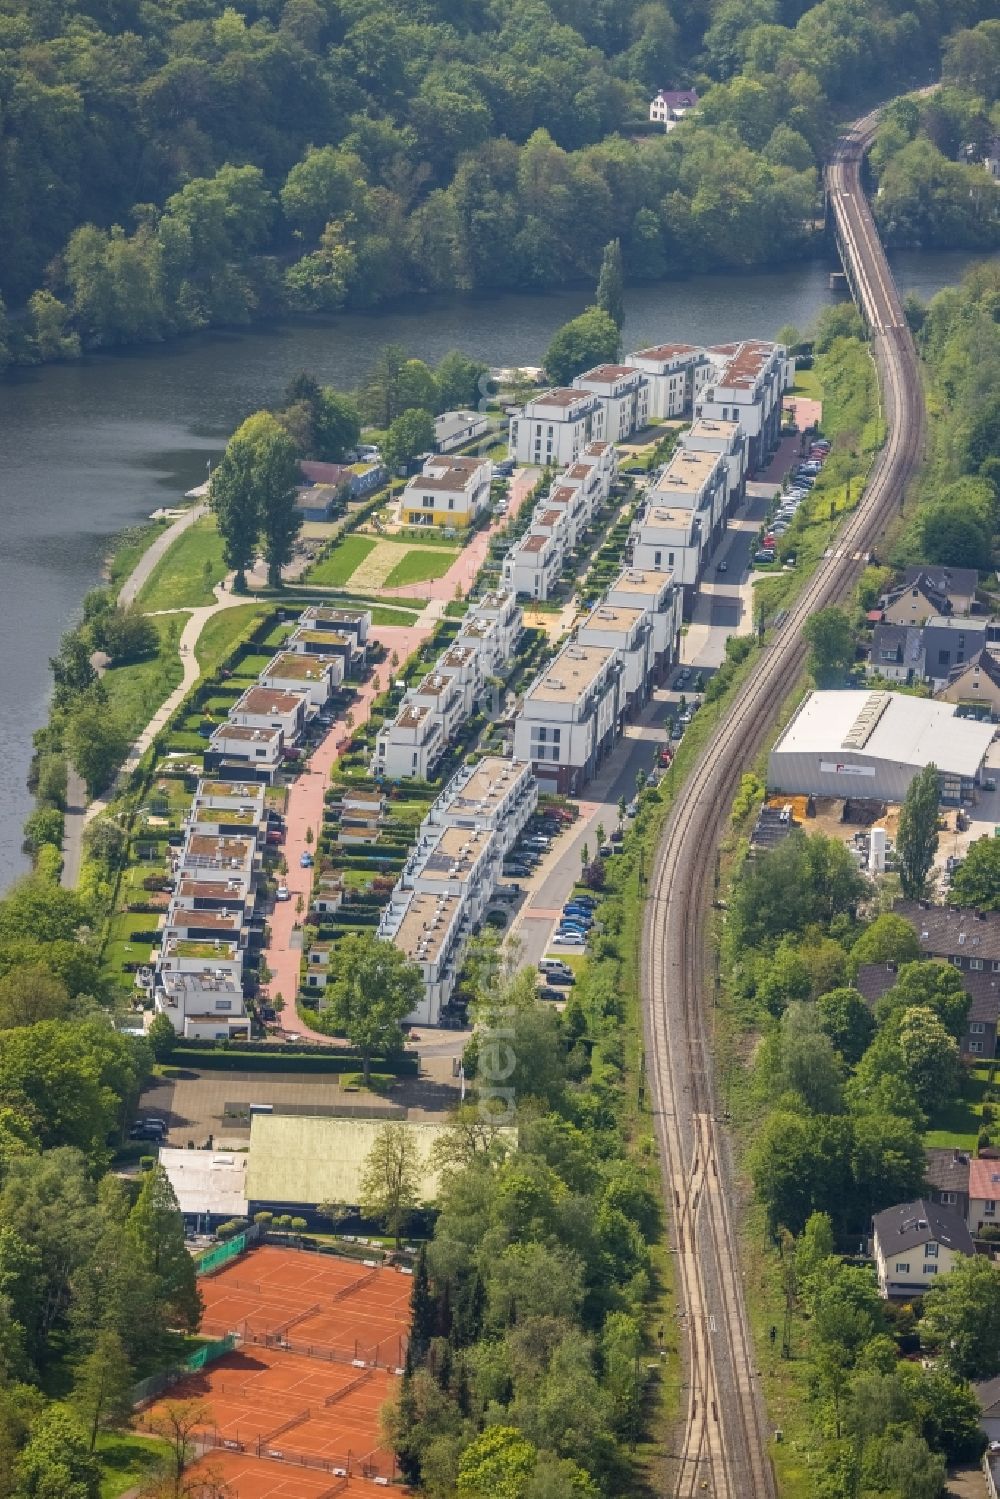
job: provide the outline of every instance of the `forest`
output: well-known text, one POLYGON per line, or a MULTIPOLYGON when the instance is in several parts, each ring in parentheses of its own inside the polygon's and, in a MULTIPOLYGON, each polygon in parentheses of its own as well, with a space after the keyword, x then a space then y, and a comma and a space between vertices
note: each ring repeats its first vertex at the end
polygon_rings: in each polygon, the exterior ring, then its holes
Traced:
POLYGON ((0 298, 0 362, 43 360, 296 310, 324 312, 432 290, 540 288, 595 273, 605 243, 620 237, 629 278, 657 277, 696 266, 742 266, 793 257, 809 247, 818 206, 818 166, 840 120, 863 95, 924 80, 938 71, 942 37, 989 14, 986 0, 894 2, 890 0, 722 0, 681 4, 596 0, 242 0, 3 0, 0 4, 0 298), (702 94, 698 113, 666 136, 646 118, 654 90, 693 84, 702 94))

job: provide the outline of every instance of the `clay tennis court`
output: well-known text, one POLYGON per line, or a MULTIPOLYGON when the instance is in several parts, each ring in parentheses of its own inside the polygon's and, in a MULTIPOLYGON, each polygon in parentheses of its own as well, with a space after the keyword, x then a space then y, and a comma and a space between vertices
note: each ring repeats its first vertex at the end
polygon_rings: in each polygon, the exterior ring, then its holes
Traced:
POLYGON ((396 1477, 394 1453, 381 1442, 380 1409, 399 1389, 397 1373, 404 1359, 409 1322, 412 1277, 395 1270, 266 1246, 199 1281, 205 1305, 204 1334, 236 1333, 242 1345, 176 1383, 140 1420, 148 1426, 163 1403, 197 1399, 205 1408, 194 1434, 207 1453, 200 1466, 223 1477, 235 1499, 330 1499, 336 1492, 357 1499, 385 1489, 367 1480, 396 1477))
POLYGON ((210 1335, 234 1333, 252 1341, 280 1341, 298 1350, 314 1350, 317 1355, 354 1359, 394 1368, 403 1365, 412 1278, 392 1268, 375 1268, 351 1261, 265 1246, 200 1282, 205 1308, 201 1331, 210 1335))
MULTIPOLYGON (((327 1472, 316 1472, 241 1453, 217 1450, 189 1470, 194 1475, 211 1476, 227 1486, 237 1499, 332 1499, 340 1494, 345 1499, 385 1499, 386 1489, 363 1477, 333 1477, 327 1472)), ((390 1494, 397 1496, 408 1494, 409 1490, 393 1489, 390 1494)))

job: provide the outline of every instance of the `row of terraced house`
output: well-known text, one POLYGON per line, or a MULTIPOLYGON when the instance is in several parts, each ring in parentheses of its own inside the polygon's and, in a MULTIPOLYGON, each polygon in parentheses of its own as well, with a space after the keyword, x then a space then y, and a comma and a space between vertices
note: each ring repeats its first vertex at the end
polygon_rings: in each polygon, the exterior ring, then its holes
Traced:
POLYGON ((314 723, 336 687, 364 667, 371 616, 364 610, 311 607, 304 612, 285 644, 233 706, 226 721, 211 733, 200 779, 186 819, 180 846, 171 850, 172 893, 149 974, 156 1010, 167 1015, 179 1035, 196 1039, 247 1038, 251 1027, 245 1004, 245 966, 248 955, 263 945, 263 920, 257 892, 269 831, 277 831, 278 814, 267 806, 267 791, 282 768, 297 761, 314 723))

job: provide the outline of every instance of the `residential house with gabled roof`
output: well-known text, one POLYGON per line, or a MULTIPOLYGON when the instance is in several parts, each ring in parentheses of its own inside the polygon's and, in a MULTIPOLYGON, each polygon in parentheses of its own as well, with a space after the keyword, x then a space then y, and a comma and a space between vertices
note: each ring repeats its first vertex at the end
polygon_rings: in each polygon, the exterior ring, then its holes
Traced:
POLYGON ((991 1444, 1000 1441, 1000 1375, 989 1380, 974 1384, 973 1390, 980 1408, 980 1426, 991 1444))
POLYGON ((931 618, 955 612, 947 594, 939 589, 934 578, 923 570, 917 570, 909 580, 894 587, 882 598, 880 604, 883 621, 898 624, 922 626, 931 618))
POLYGON ((948 567, 925 563, 910 566, 904 572, 902 585, 907 586, 920 579, 924 579, 935 592, 948 600, 950 608, 947 612, 959 614, 968 614, 973 606, 978 585, 978 571, 970 568, 948 567))
POLYGON ((924 1177, 928 1197, 937 1204, 950 1208, 967 1220, 969 1203, 970 1157, 968 1151, 952 1148, 933 1147, 927 1149, 924 1177))
POLYGON ((953 667, 946 683, 936 694, 939 699, 957 704, 961 707, 973 708, 978 712, 995 720, 1000 719, 1000 659, 985 645, 966 661, 953 667))
POLYGON ((910 684, 923 679, 925 659, 923 630, 919 626, 889 622, 875 624, 867 667, 872 675, 895 683, 910 684))
POLYGON ((973 1234, 980 1234, 986 1228, 995 1228, 1000 1222, 1000 1159, 978 1158, 970 1161, 969 1182, 968 1227, 973 1234))
POLYGON ((663 124, 667 132, 673 129, 687 113, 696 107, 699 101, 698 93, 695 89, 681 90, 664 90, 660 89, 652 100, 649 107, 649 118, 651 122, 663 124))
POLYGON ((964 1220, 952 1209, 924 1198, 891 1207, 873 1217, 873 1247, 880 1290, 884 1298, 909 1298, 923 1293, 942 1274, 946 1274, 961 1258, 973 1255, 975 1251, 971 1236, 964 1220))

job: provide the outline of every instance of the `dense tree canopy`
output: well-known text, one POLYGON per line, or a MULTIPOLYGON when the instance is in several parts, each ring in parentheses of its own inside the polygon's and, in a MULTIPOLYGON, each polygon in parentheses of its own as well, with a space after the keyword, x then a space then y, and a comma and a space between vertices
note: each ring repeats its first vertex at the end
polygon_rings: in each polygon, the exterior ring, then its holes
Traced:
MULTIPOLYGON (((375 0, 339 7, 326 0, 166 0, 157 4, 8 0, 0 30, 5 55, 4 144, 0 156, 0 295, 28 318, 0 323, 0 359, 72 357, 81 348, 159 338, 210 324, 237 323, 283 308, 328 311, 426 290, 551 285, 596 273, 605 244, 620 239, 625 273, 635 278, 706 265, 741 265, 795 255, 809 242, 816 203, 816 167, 848 99, 936 64, 938 43, 956 19, 943 0, 912 6, 834 0, 782 9, 765 0, 706 7, 627 0, 615 6, 535 0, 391 7, 375 0), (669 135, 648 130, 648 101, 653 90, 698 80, 702 110, 669 135)), ((977 43, 956 38, 949 61, 958 91, 989 86, 989 65, 970 62, 977 43)), ((969 218, 976 215, 946 179, 935 190, 969 218)), ((989 13, 984 0, 972 0, 960 16, 967 26, 989 13)), ((906 217, 906 192, 893 189, 896 216, 906 217)), ((923 144, 906 139, 901 156, 923 144)))

